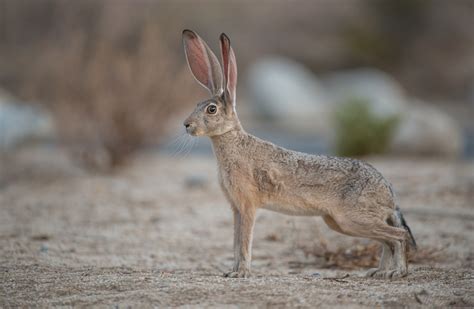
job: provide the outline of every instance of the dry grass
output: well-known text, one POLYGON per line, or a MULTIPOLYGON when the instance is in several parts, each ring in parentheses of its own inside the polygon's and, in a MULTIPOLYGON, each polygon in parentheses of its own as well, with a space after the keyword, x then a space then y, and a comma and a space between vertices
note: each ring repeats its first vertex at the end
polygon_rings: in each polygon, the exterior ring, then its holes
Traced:
POLYGON ((282 237, 278 235, 275 233, 271 233, 267 235, 264 239, 267 241, 274 242, 278 242, 282 241, 282 237))
POLYGON ((30 84, 34 86, 33 92, 38 92, 38 87, 48 90, 49 98, 62 139, 71 147, 72 153, 84 163, 92 167, 115 167, 124 163, 132 153, 148 142, 157 142, 166 132, 168 121, 187 104, 192 102, 187 91, 182 89, 186 82, 188 73, 167 47, 160 42, 160 29, 153 25, 148 25, 139 36, 135 49, 131 51, 118 50, 114 41, 98 41, 90 53, 85 50, 86 43, 82 34, 78 34, 74 45, 56 49, 45 54, 42 63, 51 64, 48 77, 44 79, 43 68, 38 68, 37 81, 30 84), (55 64, 54 59, 61 56, 63 61, 55 64))
MULTIPOLYGON (((51 110, 62 142, 77 161, 92 169, 107 170, 125 164, 132 154, 145 145, 158 143, 167 132, 169 121, 178 112, 192 103, 193 89, 192 79, 185 65, 178 34, 175 41, 168 40, 166 30, 172 22, 163 16, 167 13, 156 9, 147 17, 147 6, 142 4, 138 10, 131 1, 121 3, 92 1, 65 3, 61 1, 44 1, 43 6, 50 7, 48 11, 40 11, 43 15, 40 20, 51 18, 50 24, 42 25, 45 38, 31 47, 33 51, 22 51, 31 58, 23 57, 27 72, 19 72, 19 92, 29 99, 41 102, 51 110)), ((28 32, 23 31, 21 19, 27 19, 37 7, 34 3, 22 4, 7 2, 9 11, 16 13, 15 23, 9 25, 12 33, 28 36, 28 32)))
MULTIPOLYGON (((371 242, 367 244, 362 244, 356 241, 352 247, 339 247, 334 250, 329 249, 324 240, 323 240, 311 248, 303 246, 300 248, 308 258, 310 256, 318 258, 318 262, 321 261, 322 265, 317 265, 323 268, 328 268, 352 270, 362 268, 376 267, 378 265, 381 251, 380 243, 375 242, 371 242)), ((438 248, 432 247, 422 247, 415 251, 411 250, 409 253, 409 263, 418 264, 434 262, 441 262, 446 260, 447 258, 445 247, 438 248)))
POLYGON ((448 259, 448 255, 446 251, 447 247, 422 247, 415 251, 411 251, 409 254, 409 262, 416 264, 419 264, 429 262, 440 262, 444 261, 448 259))

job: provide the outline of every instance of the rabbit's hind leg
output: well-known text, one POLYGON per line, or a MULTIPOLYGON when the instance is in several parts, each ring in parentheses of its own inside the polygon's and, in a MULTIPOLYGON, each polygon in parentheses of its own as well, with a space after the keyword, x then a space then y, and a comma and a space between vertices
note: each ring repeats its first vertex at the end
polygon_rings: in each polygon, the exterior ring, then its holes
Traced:
MULTIPOLYGON (((394 253, 394 271, 392 275, 393 278, 402 277, 406 275, 408 271, 408 261, 407 250, 408 244, 407 242, 408 232, 405 233, 405 239, 401 240, 395 242, 394 253)), ((400 216, 399 217, 396 212, 386 221, 391 225, 399 228, 403 228, 403 224, 402 224, 400 216)))
POLYGON ((366 276, 384 278, 402 277, 407 274, 406 257, 404 258, 406 250, 405 240, 407 236, 407 232, 402 228, 392 226, 387 222, 382 220, 378 217, 370 216, 370 213, 361 214, 352 212, 342 212, 332 216, 332 218, 343 234, 372 239, 382 242, 383 246, 383 250, 379 268, 370 270, 366 276))
POLYGON ((376 268, 369 269, 366 274, 366 277, 379 277, 383 278, 387 276, 393 268, 394 264, 394 248, 392 243, 387 241, 381 241, 382 247, 382 252, 380 261, 378 267, 376 268))
POLYGON ((345 233, 332 217, 328 215, 325 216, 323 216, 323 219, 328 226, 330 228, 335 231, 340 233, 343 234, 350 236, 355 236, 345 233))
POLYGON ((406 276, 408 272, 407 252, 407 248, 406 241, 404 240, 402 241, 397 241, 395 242, 394 253, 394 268, 390 276, 392 278, 400 278, 406 276))
MULTIPOLYGON (((394 248, 392 243, 387 241, 381 241, 382 247, 382 254, 378 269, 377 267, 369 270, 367 274, 368 277, 376 277, 380 276, 384 277, 384 274, 393 269, 394 263, 394 248)), ((335 231, 339 232, 339 233, 351 236, 357 236, 357 235, 346 233, 342 229, 335 221, 331 216, 327 215, 322 218, 328 226, 335 231)))

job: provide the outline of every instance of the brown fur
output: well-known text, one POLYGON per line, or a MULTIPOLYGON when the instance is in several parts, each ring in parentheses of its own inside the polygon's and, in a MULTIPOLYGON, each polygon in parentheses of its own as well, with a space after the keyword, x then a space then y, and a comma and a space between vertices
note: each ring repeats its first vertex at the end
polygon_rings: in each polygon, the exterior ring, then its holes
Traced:
MULTIPOLYGON (((185 124, 188 133, 198 136, 207 136, 211 138, 214 152, 218 163, 220 184, 225 195, 231 205, 234 216, 234 267, 227 277, 247 277, 250 273, 252 238, 256 212, 261 208, 296 216, 321 216, 330 228, 343 234, 377 240, 383 244, 383 253, 379 268, 369 271, 368 276, 385 277, 399 277, 407 275, 406 244, 408 234, 397 215, 398 211, 391 186, 379 172, 367 163, 351 159, 301 153, 285 149, 246 133, 243 129, 235 111, 235 83, 227 83, 225 76, 215 76, 215 69, 208 67, 209 74, 216 82, 200 81, 203 86, 207 83, 213 85, 223 79, 225 89, 211 90, 212 98, 198 104, 194 112, 186 119, 185 124), (218 111, 214 114, 208 113, 207 108, 210 104, 215 104, 218 111)), ((221 35, 221 48, 230 48, 230 41, 222 43, 227 37, 221 35)), ((186 54, 206 54, 208 50, 199 51, 187 50, 186 54)), ((197 44, 188 43, 184 46, 208 46, 203 43, 197 44)), ((229 64, 236 74, 235 60, 229 64)), ((194 33, 192 39, 202 40, 194 33)), ((211 63, 200 59, 200 63, 211 63)), ((188 34, 183 40, 190 40, 188 34)), ((188 62, 194 61, 188 57, 188 62)))

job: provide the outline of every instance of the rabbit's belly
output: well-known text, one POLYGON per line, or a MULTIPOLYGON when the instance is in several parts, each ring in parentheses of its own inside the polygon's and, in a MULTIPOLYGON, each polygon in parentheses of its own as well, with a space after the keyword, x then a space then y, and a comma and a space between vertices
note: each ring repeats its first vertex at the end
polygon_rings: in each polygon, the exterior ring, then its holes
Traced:
POLYGON ((301 207, 293 205, 273 204, 272 202, 271 204, 267 204, 262 207, 263 208, 272 211, 285 214, 287 215, 298 216, 322 216, 325 214, 319 209, 315 208, 301 207))

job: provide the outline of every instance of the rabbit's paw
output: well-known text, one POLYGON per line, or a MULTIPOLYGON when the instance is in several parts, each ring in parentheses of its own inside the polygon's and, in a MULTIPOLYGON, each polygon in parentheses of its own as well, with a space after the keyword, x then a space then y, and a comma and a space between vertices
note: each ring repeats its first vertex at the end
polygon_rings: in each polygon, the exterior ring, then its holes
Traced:
POLYGON ((238 270, 240 271, 235 271, 229 272, 224 274, 224 277, 229 278, 246 278, 250 277, 250 271, 248 270, 238 270))
POLYGON ((370 269, 366 272, 365 277, 373 277, 375 274, 376 273, 380 271, 380 269, 376 268, 372 268, 370 269))
POLYGON ((377 268, 372 268, 374 269, 370 269, 366 274, 366 277, 378 278, 382 279, 387 278, 391 278, 394 271, 392 270, 381 269, 377 268))
POLYGON ((403 270, 389 270, 376 268, 372 268, 374 269, 370 269, 366 274, 366 277, 380 278, 381 279, 400 278, 406 276, 407 272, 403 270))
POLYGON ((398 270, 394 270, 391 275, 391 278, 401 278, 407 276, 408 273, 406 269, 396 269, 398 270))

